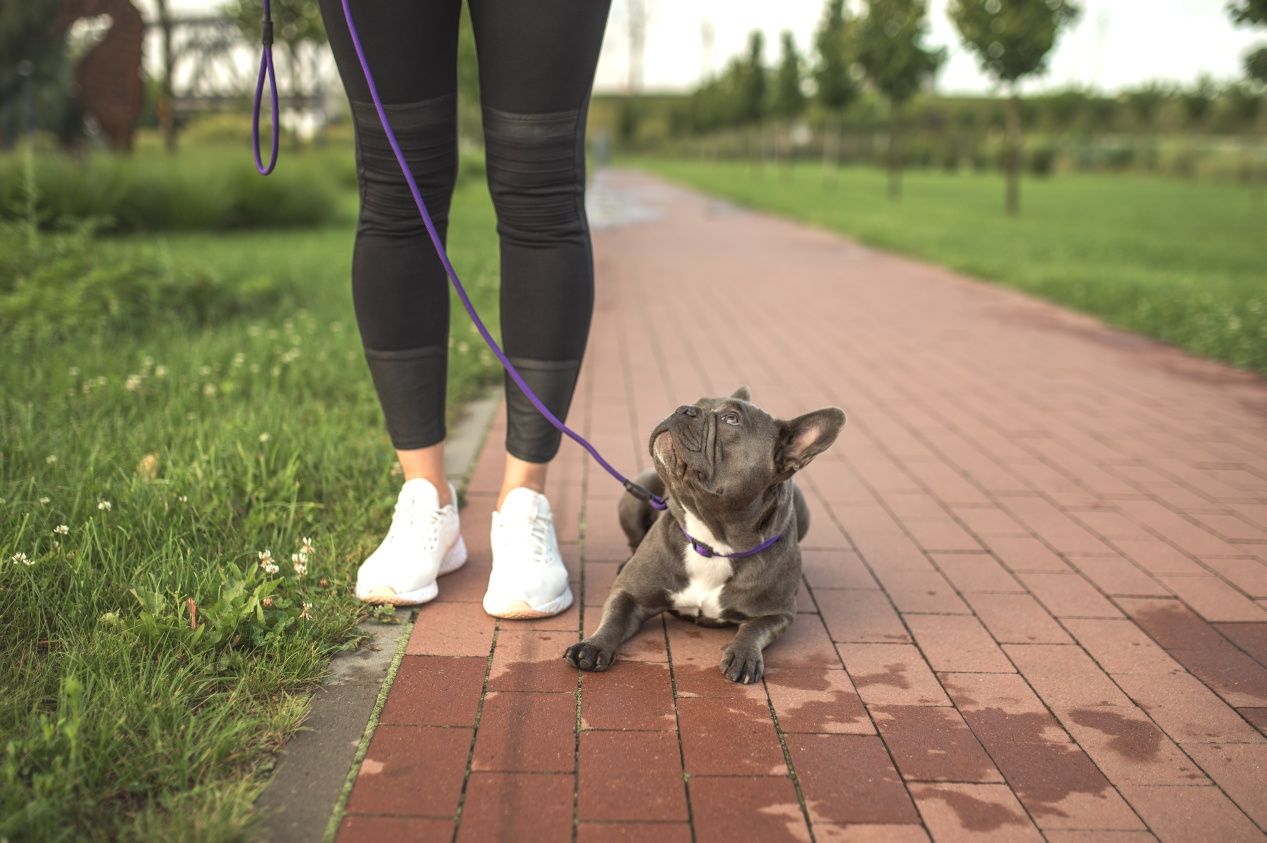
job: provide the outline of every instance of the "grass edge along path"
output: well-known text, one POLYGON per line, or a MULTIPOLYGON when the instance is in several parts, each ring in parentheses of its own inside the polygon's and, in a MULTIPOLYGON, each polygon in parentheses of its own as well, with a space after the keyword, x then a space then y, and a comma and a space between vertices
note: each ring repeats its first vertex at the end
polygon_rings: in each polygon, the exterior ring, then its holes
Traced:
POLYGON ((1008 219, 1002 211, 1002 180, 996 175, 919 170, 906 173, 903 200, 891 203, 885 196, 883 171, 857 167, 826 170, 817 162, 766 166, 759 163, 637 158, 628 164, 742 205, 841 232, 865 244, 914 256, 1096 316, 1109 324, 1176 345, 1195 354, 1267 375, 1267 253, 1260 247, 1267 208, 1255 206, 1250 192, 1238 185, 1116 175, 1065 175, 1024 181, 1021 217, 1008 219))

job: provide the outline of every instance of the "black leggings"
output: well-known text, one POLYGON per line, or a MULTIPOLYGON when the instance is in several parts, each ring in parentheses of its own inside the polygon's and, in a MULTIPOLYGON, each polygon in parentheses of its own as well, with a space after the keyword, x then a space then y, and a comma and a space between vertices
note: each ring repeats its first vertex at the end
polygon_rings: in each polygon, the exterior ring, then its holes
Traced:
MULTIPOLYGON (((468 0, 477 49, 488 186, 496 209, 500 242, 502 347, 530 386, 557 417, 566 419, 587 340, 593 308, 593 260, 584 203, 584 134, 587 109, 610 0, 468 0)), ((423 448, 443 441, 449 318, 449 284, 378 121, 337 0, 320 0, 321 12, 354 119, 361 204, 352 265, 353 300, 366 358, 393 445, 399 449, 423 448)), ((445 237, 457 163, 456 135, 457 42, 461 0, 353 0, 352 12, 385 109, 441 237, 445 237)), ((557 453, 561 437, 506 376, 507 452, 529 462, 548 462, 557 453)))

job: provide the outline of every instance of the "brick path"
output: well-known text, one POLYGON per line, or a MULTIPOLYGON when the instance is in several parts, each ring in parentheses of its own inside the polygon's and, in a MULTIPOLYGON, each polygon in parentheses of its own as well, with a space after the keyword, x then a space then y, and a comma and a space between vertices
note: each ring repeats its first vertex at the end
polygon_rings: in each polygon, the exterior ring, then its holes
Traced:
POLYGON ((1261 840, 1267 819, 1267 389, 1262 381, 943 270, 865 249, 830 234, 728 207, 641 175, 606 171, 596 189, 662 215, 596 234, 599 295, 589 352, 572 418, 622 471, 648 466, 644 439, 655 422, 680 403, 750 385, 756 402, 784 417, 831 403, 846 408, 850 421, 838 444, 800 476, 813 510, 798 620, 767 653, 768 678, 760 686, 731 686, 716 669, 728 633, 657 618, 626 646, 610 673, 580 676, 559 658, 581 629, 592 630, 624 548, 614 515, 619 487, 566 440, 548 489, 579 605, 541 623, 495 622, 479 608, 488 564, 488 523, 499 478, 500 421, 479 460, 462 520, 473 562, 442 582, 438 601, 423 608, 350 801, 339 840, 745 840, 1088 839, 1261 840))

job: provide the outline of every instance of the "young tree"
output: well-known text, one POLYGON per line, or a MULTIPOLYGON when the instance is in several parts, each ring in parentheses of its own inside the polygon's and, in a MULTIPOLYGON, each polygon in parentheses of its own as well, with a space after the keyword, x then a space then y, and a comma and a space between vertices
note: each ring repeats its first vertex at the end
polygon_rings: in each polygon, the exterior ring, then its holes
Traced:
POLYGON ((845 15, 844 0, 827 0, 823 17, 814 36, 815 59, 812 75, 815 85, 814 100, 827 112, 842 111, 857 97, 857 87, 850 73, 850 66, 853 62, 849 33, 849 23, 845 15))
POLYGON ((786 119, 792 119, 799 115, 804 109, 806 98, 801 86, 802 82, 802 61, 797 51, 791 31, 784 31, 781 36, 781 60, 775 73, 770 110, 773 115, 786 119))
POLYGON ((1192 88, 1184 90, 1181 94, 1181 99, 1187 124, 1192 127, 1198 127, 1206 121, 1212 109, 1216 93, 1216 88, 1211 78, 1203 73, 1192 88))
POLYGON ((903 111, 907 102, 938 69, 945 57, 944 50, 926 48, 921 44, 927 32, 925 0, 869 0, 867 14, 857 25, 858 60, 871 84, 888 100, 890 113, 888 194, 891 199, 900 199, 902 158, 901 137, 903 111))
POLYGON ((1006 202, 1007 214, 1015 216, 1019 211, 1019 188, 1021 148, 1018 84, 1022 78, 1044 70, 1048 55, 1063 28, 1077 18, 1080 9, 1070 0, 951 0, 948 12, 966 46, 975 53, 983 70, 1008 88, 1007 130, 1008 138, 1006 202))
POLYGON ((814 83, 814 100, 825 116, 823 151, 823 161, 825 169, 829 160, 827 137, 828 125, 834 116, 836 124, 835 145, 838 156, 843 130, 843 112, 858 96, 858 89, 851 71, 855 59, 851 40, 850 23, 845 14, 844 0, 826 0, 823 16, 814 36, 814 56, 812 76, 814 83))
POLYGON ((765 113, 767 90, 766 70, 764 66, 763 49, 764 45, 762 33, 754 30, 750 35, 747 57, 742 67, 742 75, 740 92, 742 117, 745 121, 758 122, 762 119, 765 113))

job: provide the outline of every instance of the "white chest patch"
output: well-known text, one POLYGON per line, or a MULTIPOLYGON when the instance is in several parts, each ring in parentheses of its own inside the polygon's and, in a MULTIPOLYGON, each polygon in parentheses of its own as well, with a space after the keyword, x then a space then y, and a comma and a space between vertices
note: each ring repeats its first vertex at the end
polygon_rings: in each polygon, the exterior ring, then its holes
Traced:
MULTIPOLYGON (((686 587, 670 596, 674 608, 685 614, 715 619, 721 619, 720 593, 733 574, 732 560, 720 556, 706 557, 699 554, 689 542, 684 549, 684 563, 689 580, 686 587)), ((734 549, 717 540, 710 531, 700 520, 687 510, 685 527, 692 537, 710 546, 716 553, 731 553, 734 549)))

